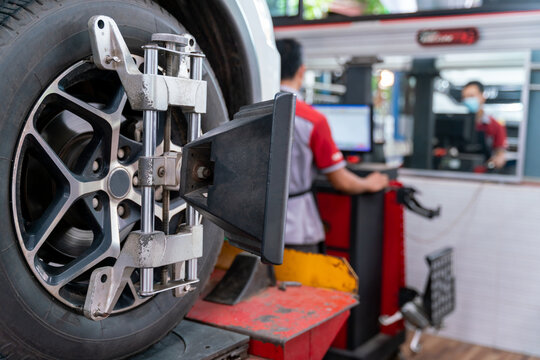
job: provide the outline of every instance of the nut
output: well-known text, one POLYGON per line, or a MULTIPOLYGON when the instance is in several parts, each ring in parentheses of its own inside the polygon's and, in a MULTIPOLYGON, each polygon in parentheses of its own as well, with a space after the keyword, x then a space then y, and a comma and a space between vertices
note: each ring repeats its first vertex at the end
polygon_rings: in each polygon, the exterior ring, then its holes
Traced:
POLYGON ((164 177, 165 175, 165 168, 162 166, 160 166, 157 171, 158 178, 159 177, 164 177))

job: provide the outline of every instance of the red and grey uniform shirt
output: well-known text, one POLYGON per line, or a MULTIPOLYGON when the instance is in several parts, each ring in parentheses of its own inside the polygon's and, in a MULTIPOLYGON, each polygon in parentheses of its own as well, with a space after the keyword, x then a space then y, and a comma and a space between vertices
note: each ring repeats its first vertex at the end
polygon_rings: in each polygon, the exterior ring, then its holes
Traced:
POLYGON ((346 166, 342 153, 338 149, 333 140, 326 117, 301 100, 297 100, 294 134, 291 158, 290 183, 289 188, 290 196, 288 201, 287 218, 285 233, 285 243, 293 245, 305 245, 314 244, 324 240, 325 236, 323 226, 319 216, 314 197, 310 190, 318 172, 325 174, 330 173, 346 166))
POLYGON ((506 149, 508 146, 506 130, 505 126, 502 125, 491 116, 484 115, 482 119, 482 123, 476 126, 476 130, 483 132, 488 143, 492 150, 501 148, 506 149))

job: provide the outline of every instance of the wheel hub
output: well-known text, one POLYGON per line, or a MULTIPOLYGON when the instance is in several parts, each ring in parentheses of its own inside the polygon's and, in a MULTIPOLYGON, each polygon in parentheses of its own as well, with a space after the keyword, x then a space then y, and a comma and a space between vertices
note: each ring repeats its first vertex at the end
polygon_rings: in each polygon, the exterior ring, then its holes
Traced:
POLYGON ((131 181, 130 176, 127 170, 121 167, 112 171, 111 175, 109 176, 108 183, 108 189, 110 194, 114 197, 118 199, 122 199, 129 193, 131 181))

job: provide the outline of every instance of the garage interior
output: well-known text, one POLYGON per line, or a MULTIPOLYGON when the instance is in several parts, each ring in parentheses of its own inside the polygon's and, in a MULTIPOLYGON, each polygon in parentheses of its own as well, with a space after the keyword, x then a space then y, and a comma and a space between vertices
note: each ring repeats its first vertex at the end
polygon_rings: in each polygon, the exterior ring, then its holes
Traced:
POLYGON ((0 115, 0 228, 0 306, 0 359, 319 360, 540 360, 540 97, 540 0, 208 0, 202 3, 185 0, 0 0, 0 91, 7 99, 0 115))

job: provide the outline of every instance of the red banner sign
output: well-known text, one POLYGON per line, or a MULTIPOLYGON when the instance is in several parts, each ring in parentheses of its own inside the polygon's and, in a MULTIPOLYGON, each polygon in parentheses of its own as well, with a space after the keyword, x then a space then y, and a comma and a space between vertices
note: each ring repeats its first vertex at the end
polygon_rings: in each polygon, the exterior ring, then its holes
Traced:
POLYGON ((454 29, 431 29, 421 30, 418 32, 417 39, 420 45, 425 46, 434 46, 457 45, 471 45, 477 42, 479 38, 479 31, 475 28, 458 28, 454 29))

